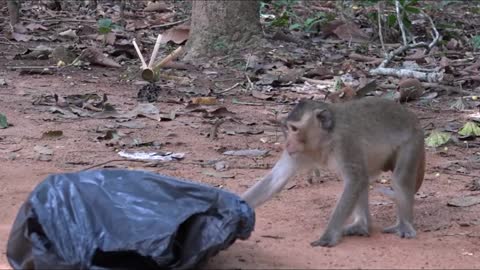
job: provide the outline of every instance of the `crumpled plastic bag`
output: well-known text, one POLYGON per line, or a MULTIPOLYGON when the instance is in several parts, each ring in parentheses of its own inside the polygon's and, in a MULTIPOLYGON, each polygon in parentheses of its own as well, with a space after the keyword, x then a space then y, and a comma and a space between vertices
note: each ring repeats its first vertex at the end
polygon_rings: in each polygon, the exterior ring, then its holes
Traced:
POLYGON ((182 269, 197 268, 203 265, 208 258, 227 248, 238 239, 247 239, 253 230, 255 222, 255 212, 248 204, 235 194, 210 186, 143 171, 125 170, 95 170, 81 172, 50 175, 34 189, 19 211, 10 233, 7 245, 7 258, 13 269, 182 269))

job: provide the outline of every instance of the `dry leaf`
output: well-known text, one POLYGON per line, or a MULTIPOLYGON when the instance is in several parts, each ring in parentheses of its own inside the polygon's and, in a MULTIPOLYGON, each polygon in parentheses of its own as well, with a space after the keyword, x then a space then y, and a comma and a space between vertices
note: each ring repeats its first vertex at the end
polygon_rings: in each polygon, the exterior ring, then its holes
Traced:
POLYGON ((33 37, 34 36, 23 34, 17 33, 13 32, 15 33, 12 33, 12 38, 17 41, 22 42, 26 42, 30 41, 33 37))
POLYGON ((458 47, 459 43, 456 39, 452 38, 447 44, 447 46, 446 44, 447 49, 451 50, 455 50, 458 47))
POLYGON ((78 58, 79 59, 90 62, 90 63, 104 66, 109 67, 113 67, 118 68, 122 66, 116 62, 112 59, 108 58, 100 51, 92 47, 88 47, 90 48, 85 49, 78 58))
POLYGON ((235 115, 235 113, 230 111, 225 107, 220 107, 216 109, 209 112, 212 116, 222 117, 226 117, 235 115))
POLYGON ((192 104, 203 105, 215 105, 217 102, 217 98, 215 97, 194 97, 196 98, 192 98, 192 104))
POLYGON ((351 23, 346 23, 339 26, 333 31, 340 39, 350 42, 357 42, 361 43, 368 42, 370 38, 367 34, 356 25, 351 23))
POLYGON ((177 44, 180 44, 184 42, 188 39, 189 35, 190 27, 188 24, 184 24, 175 27, 168 30, 163 34, 161 38, 160 43, 166 43, 170 41, 171 41, 177 44))
POLYGON ((59 138, 63 136, 63 131, 61 130, 52 130, 43 133, 41 139, 54 139, 59 138))
POLYGON ((268 95, 257 90, 252 90, 252 96, 259 99, 266 100, 271 100, 273 97, 270 95, 268 95))
POLYGON ((411 100, 415 100, 421 97, 424 93, 425 89, 421 82, 417 79, 413 78, 405 78, 400 81, 398 86, 397 91, 399 91, 399 100, 402 102, 406 102, 411 100))
POLYGON ((330 102, 335 103, 345 102, 356 98, 356 91, 352 88, 348 86, 341 88, 340 90, 328 95, 327 98, 330 102))
POLYGON ((166 3, 162 1, 157 1, 155 2, 150 2, 144 9, 144 11, 149 12, 157 11, 160 12, 169 11, 168 7, 166 3))
POLYGON ((48 28, 40 24, 35 23, 31 23, 27 25, 26 24, 25 28, 31 31, 34 31, 38 29, 46 31, 48 30, 48 28))
POLYGON ((105 35, 105 39, 106 43, 110 45, 114 45, 116 40, 116 36, 115 33, 111 32, 105 35))
POLYGON ((73 38, 78 38, 77 33, 76 35, 76 30, 69 29, 69 30, 64 31, 59 33, 60 36, 68 37, 73 38))
POLYGON ((465 207, 472 206, 478 204, 480 204, 480 196, 464 196, 466 197, 461 197, 450 200, 447 204, 448 206, 461 207, 465 207))

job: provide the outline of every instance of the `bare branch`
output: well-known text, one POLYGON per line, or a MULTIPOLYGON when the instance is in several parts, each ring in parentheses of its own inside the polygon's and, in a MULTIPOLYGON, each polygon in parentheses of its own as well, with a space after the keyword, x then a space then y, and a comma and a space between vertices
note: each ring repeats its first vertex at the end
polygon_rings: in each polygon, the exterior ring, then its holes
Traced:
MULTIPOLYGON (((406 43, 402 46, 394 50, 387 54, 385 58, 377 68, 370 71, 370 75, 387 75, 401 77, 411 77, 416 78, 422 81, 435 82, 440 82, 443 78, 443 72, 438 70, 425 70, 415 69, 417 70, 402 68, 398 69, 386 67, 395 57, 411 49, 424 47, 422 48, 426 48, 425 55, 429 53, 432 48, 437 44, 440 39, 440 35, 432 19, 426 13, 422 12, 422 13, 430 22, 433 32, 432 36, 433 40, 429 43, 425 42, 421 42, 417 43, 413 42, 409 44, 406 43)), ((406 41, 405 30, 403 24, 404 23, 400 24, 401 20, 399 20, 400 27, 402 31, 402 35, 404 42, 406 41)), ((396 0, 397 16, 399 16, 400 12, 399 0, 396 0)))
POLYGON ((377 15, 379 31, 379 36, 383 52, 386 54, 386 52, 383 35, 382 26, 382 21, 381 17, 383 13, 382 4, 381 0, 380 2, 377 3, 377 15))
POLYGON ((443 77, 443 72, 424 72, 408 69, 402 69, 390 68, 380 67, 370 71, 371 76, 372 75, 381 75, 394 76, 402 78, 408 77, 409 78, 415 78, 422 81, 433 82, 438 82, 442 81, 443 77))
POLYGON ((427 14, 423 12, 422 13, 423 15, 427 17, 428 21, 429 20, 434 33, 432 42, 428 45, 428 49, 427 53, 434 47, 439 40, 440 39, 440 35, 431 17, 427 14))
POLYGON ((397 17, 397 21, 399 25, 400 30, 401 30, 403 42, 404 46, 407 46, 407 39, 405 29, 405 27, 403 23, 402 17, 402 13, 400 7, 400 2, 401 1, 397 0, 395 2, 397 17))

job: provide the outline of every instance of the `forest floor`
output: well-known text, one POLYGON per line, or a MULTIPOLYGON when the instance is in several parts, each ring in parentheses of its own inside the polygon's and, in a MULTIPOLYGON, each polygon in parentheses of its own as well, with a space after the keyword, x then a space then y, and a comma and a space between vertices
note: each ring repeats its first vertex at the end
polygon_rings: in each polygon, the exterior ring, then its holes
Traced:
MULTIPOLYGON (((265 174, 280 155, 281 131, 274 123, 276 112, 286 113, 298 98, 311 97, 311 92, 291 91, 294 86, 272 87, 272 98, 235 89, 221 94, 207 93, 192 95, 171 82, 163 82, 159 98, 151 104, 166 116, 163 122, 146 117, 134 117, 130 120, 93 117, 91 112, 86 116, 70 115, 53 103, 51 95, 56 94, 62 97, 94 93, 100 96, 106 95, 117 111, 127 112, 138 106, 137 92, 143 85, 138 75, 128 82, 122 74, 137 67, 139 62, 119 69, 94 66, 90 69, 68 68, 49 74, 23 74, 5 67, 14 66, 45 65, 45 60, 19 60, 12 57, 39 44, 57 46, 47 42, 31 41, 27 42, 1 42, 0 47, 1 68, 0 74, 0 93, 0 113, 6 116, 11 126, 0 131, 0 269, 10 269, 6 256, 6 245, 12 223, 20 207, 34 187, 51 173, 73 172, 92 166, 125 168, 146 170, 202 182, 240 194, 265 174), (184 159, 150 166, 141 162, 131 162, 119 156, 118 150, 180 152, 185 153, 184 159), (216 96, 216 105, 202 106, 207 112, 196 112, 185 104, 195 96, 216 96), (268 155, 256 157, 225 156, 224 150, 260 149, 269 151, 268 155), (218 114, 229 115, 216 131, 212 129, 218 114), (227 171, 215 170, 214 164, 222 161, 229 165, 227 171), (111 131, 121 139, 109 139, 106 131, 111 131), (176 117, 168 119, 172 112, 176 112, 176 117), (217 138, 206 136, 215 133, 217 138)), ((243 241, 238 240, 228 249, 219 253, 208 263, 207 268, 251 269, 256 268, 292 268, 296 269, 345 268, 420 269, 441 268, 480 269, 480 204, 464 207, 447 206, 449 201, 467 196, 480 196, 479 189, 471 186, 479 179, 480 168, 478 164, 479 146, 474 140, 467 145, 449 144, 438 149, 427 148, 427 167, 424 184, 415 199, 415 222, 418 238, 408 240, 380 233, 380 228, 395 222, 395 205, 387 198, 371 190, 370 208, 374 221, 374 230, 370 237, 346 237, 334 248, 311 247, 309 243, 319 237, 326 225, 329 216, 342 189, 342 182, 330 172, 322 171, 322 181, 309 183, 307 173, 295 177, 285 190, 272 200, 256 210, 256 227, 250 238, 243 241), (476 156, 477 164, 470 162, 476 156)), ((431 131, 431 127, 461 126, 470 112, 449 108, 453 97, 448 95, 440 95, 432 99, 420 99, 403 104, 418 115, 423 127, 431 131)), ((197 74, 222 83, 222 90, 245 80, 245 76, 225 78, 220 70, 214 66, 204 69, 197 74)), ((372 186, 386 185, 379 181, 372 186)), ((295 89, 303 87, 299 82, 295 89)))

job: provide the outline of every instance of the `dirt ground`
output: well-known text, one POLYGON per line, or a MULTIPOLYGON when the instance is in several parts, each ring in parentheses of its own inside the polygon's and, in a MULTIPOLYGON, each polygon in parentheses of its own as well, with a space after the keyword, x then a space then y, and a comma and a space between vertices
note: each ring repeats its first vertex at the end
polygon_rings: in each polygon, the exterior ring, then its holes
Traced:
MULTIPOLYGON (((257 220, 255 230, 249 240, 237 242, 228 249, 221 252, 209 262, 208 268, 229 268, 240 269, 263 268, 423 268, 458 268, 467 269, 480 268, 480 204, 469 207, 448 207, 447 201, 465 195, 480 195, 480 191, 469 191, 466 186, 480 174, 478 170, 445 170, 443 164, 449 161, 465 159, 478 154, 478 147, 464 148, 450 146, 447 152, 428 151, 426 179, 420 193, 416 196, 415 215, 418 238, 411 240, 400 239, 396 236, 382 234, 379 229, 395 221, 394 205, 386 198, 372 191, 370 205, 376 228, 370 238, 347 237, 335 248, 313 248, 308 244, 319 237, 326 224, 342 186, 341 182, 329 172, 322 172, 323 181, 311 184, 305 180, 307 175, 296 177, 285 191, 256 211, 257 220)), ((91 70, 66 70, 56 75, 21 75, 17 72, 1 68, 0 75, 9 85, 0 86, 0 110, 13 126, 0 130, 0 251, 0 270, 9 268, 5 253, 9 230, 19 208, 35 185, 52 173, 77 171, 96 164, 120 158, 117 153, 118 147, 111 147, 95 139, 101 135, 97 130, 114 125, 116 121, 112 119, 63 119, 49 111, 49 106, 31 105, 35 96, 56 93, 60 95, 95 93, 108 95, 109 101, 121 110, 131 109, 137 105, 136 95, 140 86, 118 80, 118 71, 95 67, 91 70), (38 145, 48 145, 54 152, 51 161, 40 161, 33 149, 38 145), (41 134, 52 130, 62 130, 65 135, 56 139, 44 139, 41 134)), ((201 116, 181 115, 172 121, 159 122, 146 118, 136 119, 146 125, 141 129, 116 128, 144 141, 154 140, 163 143, 161 151, 186 152, 186 157, 182 161, 166 163, 159 167, 146 167, 144 163, 132 162, 112 162, 107 165, 148 170, 195 180, 240 193, 266 173, 266 169, 257 169, 254 165, 273 164, 279 155, 279 147, 275 144, 278 130, 267 121, 272 118, 270 109, 287 109, 291 106, 268 100, 261 106, 231 104, 234 97, 247 101, 253 98, 240 94, 225 96, 223 103, 240 122, 226 122, 220 127, 217 141, 205 136, 212 127, 201 116), (222 155, 221 149, 241 149, 255 148, 271 150, 267 158, 235 158, 222 155), (208 176, 206 172, 216 172, 209 166, 200 166, 201 161, 222 160, 229 162, 231 169, 220 174, 234 178, 208 176), (264 130, 262 134, 233 134, 225 132, 242 128, 264 130), (254 125, 238 124, 247 122, 254 125)), ((419 101, 405 104, 419 115, 423 126, 461 119, 465 115, 449 110, 445 104, 448 97, 440 97, 429 103, 419 101)), ((172 103, 161 97, 154 105, 163 112, 185 108, 183 104, 172 103)), ((19 48, 1 44, 2 58, 19 48)), ((23 61, 5 60, 4 65, 24 65, 23 61)), ((139 147, 132 150, 155 150, 150 147, 139 147)), ((173 91, 167 95, 182 95, 173 91)))

